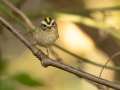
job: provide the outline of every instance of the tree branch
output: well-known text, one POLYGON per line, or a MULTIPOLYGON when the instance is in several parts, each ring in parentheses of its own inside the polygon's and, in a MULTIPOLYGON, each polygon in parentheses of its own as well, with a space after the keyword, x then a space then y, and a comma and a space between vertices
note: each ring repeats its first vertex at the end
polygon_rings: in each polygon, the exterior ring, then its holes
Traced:
POLYGON ((72 52, 71 52, 68 50, 64 48, 63 48, 60 46, 56 44, 54 44, 54 46, 67 53, 73 56, 81 61, 85 62, 86 63, 91 64, 96 66, 101 67, 103 68, 104 66, 107 70, 108 69, 116 71, 120 71, 120 67, 118 66, 113 66, 115 67, 109 66, 105 66, 96 62, 80 57, 82 56, 77 55, 72 52))
POLYGON ((103 79, 99 79, 99 78, 95 76, 85 72, 81 70, 78 70, 78 69, 65 64, 61 63, 46 56, 42 51, 37 49, 37 48, 32 46, 32 44, 27 41, 19 32, 18 34, 18 31, 9 24, 6 20, 1 17, 0 18, 0 22, 11 32, 23 43, 26 47, 30 49, 33 54, 39 59, 37 60, 40 60, 42 65, 45 67, 50 66, 57 67, 55 68, 61 69, 68 72, 73 74, 79 77, 81 77, 95 82, 100 84, 105 85, 112 88, 119 90, 120 90, 120 85, 114 83, 103 79))

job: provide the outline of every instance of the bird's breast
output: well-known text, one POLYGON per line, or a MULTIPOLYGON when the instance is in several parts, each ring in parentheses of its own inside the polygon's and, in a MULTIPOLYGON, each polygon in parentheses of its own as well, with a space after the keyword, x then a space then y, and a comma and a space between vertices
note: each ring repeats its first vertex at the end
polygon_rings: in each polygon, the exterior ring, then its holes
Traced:
POLYGON ((37 32, 35 34, 34 32, 34 37, 38 44, 42 46, 46 46, 45 47, 53 44, 58 38, 58 34, 57 33, 49 32, 45 33, 37 32))

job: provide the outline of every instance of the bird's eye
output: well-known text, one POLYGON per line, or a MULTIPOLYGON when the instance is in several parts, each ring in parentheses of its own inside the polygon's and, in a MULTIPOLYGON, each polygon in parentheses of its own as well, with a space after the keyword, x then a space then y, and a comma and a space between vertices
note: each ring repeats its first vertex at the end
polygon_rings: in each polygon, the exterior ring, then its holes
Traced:
POLYGON ((56 26, 56 23, 54 22, 53 21, 52 26, 56 26))
POLYGON ((41 25, 45 28, 47 26, 44 24, 41 25))
POLYGON ((53 22, 52 25, 53 27, 55 24, 55 22, 53 22))
POLYGON ((45 31, 47 29, 47 25, 43 24, 41 24, 41 29, 45 31))

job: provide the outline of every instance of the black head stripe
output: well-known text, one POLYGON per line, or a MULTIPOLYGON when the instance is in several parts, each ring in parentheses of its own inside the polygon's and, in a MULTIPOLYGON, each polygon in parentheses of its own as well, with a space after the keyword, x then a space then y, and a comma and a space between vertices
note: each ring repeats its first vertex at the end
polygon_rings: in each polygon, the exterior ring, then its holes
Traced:
POLYGON ((50 24, 52 20, 52 18, 50 17, 46 17, 45 20, 47 24, 50 24))

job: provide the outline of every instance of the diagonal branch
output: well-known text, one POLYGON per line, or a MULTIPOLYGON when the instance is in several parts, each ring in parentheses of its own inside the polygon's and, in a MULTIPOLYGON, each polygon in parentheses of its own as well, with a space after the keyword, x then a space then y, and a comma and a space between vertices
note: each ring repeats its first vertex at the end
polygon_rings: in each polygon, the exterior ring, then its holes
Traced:
POLYGON ((90 60, 88 59, 86 59, 78 55, 77 55, 70 51, 56 44, 54 44, 54 46, 67 53, 81 61, 85 62, 86 63, 94 65, 100 67, 106 67, 104 68, 116 71, 120 71, 120 67, 118 66, 113 66, 115 67, 110 66, 106 66, 98 63, 90 60))
POLYGON ((80 77, 90 80, 103 85, 119 90, 120 90, 120 85, 103 79, 99 79, 99 78, 95 76, 85 72, 81 70, 78 70, 78 69, 65 64, 61 63, 50 58, 45 55, 42 51, 37 49, 38 48, 33 47, 31 43, 30 43, 19 33, 18 32, 18 31, 9 24, 6 20, 1 17, 0 18, 0 22, 12 33, 23 43, 26 47, 30 49, 33 54, 40 60, 42 65, 45 67, 50 66, 55 67, 59 69, 61 69, 67 72, 72 73, 72 74, 77 76, 80 77))

